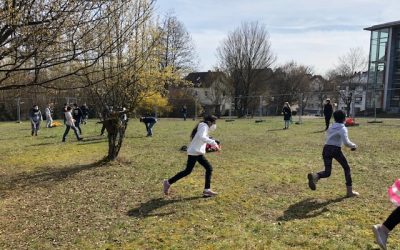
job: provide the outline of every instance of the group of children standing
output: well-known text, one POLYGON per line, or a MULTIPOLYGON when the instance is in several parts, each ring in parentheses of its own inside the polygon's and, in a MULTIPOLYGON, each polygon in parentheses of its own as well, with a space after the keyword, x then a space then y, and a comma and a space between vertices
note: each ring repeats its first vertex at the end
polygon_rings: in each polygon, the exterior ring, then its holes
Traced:
MULTIPOLYGON (((83 139, 80 135, 82 134, 81 123, 84 123, 88 113, 84 114, 87 109, 84 111, 74 102, 73 108, 65 104, 62 111, 66 128, 62 138, 62 142, 65 142, 66 138, 71 128, 73 130, 76 136, 79 141, 83 139)), ((40 129, 40 125, 43 119, 43 117, 38 105, 35 104, 29 111, 29 117, 31 124, 31 136, 37 136, 40 129)), ((45 110, 46 124, 46 128, 51 128, 53 123, 51 106, 49 103, 45 110)))

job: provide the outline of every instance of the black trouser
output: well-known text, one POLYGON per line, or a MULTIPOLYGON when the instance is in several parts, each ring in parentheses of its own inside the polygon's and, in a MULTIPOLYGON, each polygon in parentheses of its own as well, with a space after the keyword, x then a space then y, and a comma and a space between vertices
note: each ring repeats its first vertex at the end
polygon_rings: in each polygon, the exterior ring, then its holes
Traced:
POLYGON ((146 128, 147 132, 147 136, 151 136, 153 135, 152 130, 153 125, 154 127, 155 122, 148 122, 150 123, 145 123, 146 128))
POLYGON ((393 230, 396 225, 400 223, 400 207, 397 207, 389 216, 383 224, 383 225, 391 231, 393 230))
POLYGON ((37 135, 38 131, 40 128, 40 120, 38 121, 31 121, 31 134, 33 135, 37 135))
POLYGON ((77 139, 79 140, 80 138, 76 127, 68 125, 66 125, 66 129, 64 133, 63 138, 62 140, 65 141, 66 137, 68 134, 71 128, 73 129, 77 139))
POLYGON ((185 169, 177 174, 173 177, 168 180, 169 183, 172 184, 191 173, 194 167, 196 162, 198 162, 204 167, 206 171, 205 178, 205 189, 210 189, 212 170, 213 170, 211 165, 205 157, 204 155, 192 156, 194 155, 188 155, 187 165, 185 169))
POLYGON ((326 129, 328 129, 330 124, 331 116, 330 114, 329 116, 325 116, 326 129))
POLYGON ((331 145, 325 145, 322 153, 325 169, 324 171, 317 173, 318 177, 321 178, 327 178, 331 175, 332 167, 332 159, 334 159, 338 161, 342 167, 344 171, 346 182, 346 186, 352 186, 352 184, 351 171, 347 161, 341 150, 341 147, 339 147, 331 145))
POLYGON ((74 123, 76 128, 78 129, 80 134, 82 134, 82 131, 80 127, 81 121, 81 119, 76 119, 74 123))

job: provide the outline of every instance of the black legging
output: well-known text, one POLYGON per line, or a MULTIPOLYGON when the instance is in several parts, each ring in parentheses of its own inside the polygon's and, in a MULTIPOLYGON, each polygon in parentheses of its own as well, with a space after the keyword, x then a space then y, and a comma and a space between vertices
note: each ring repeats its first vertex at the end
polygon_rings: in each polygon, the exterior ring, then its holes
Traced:
POLYGON ((346 186, 352 186, 351 170, 345 157, 342 152, 340 147, 335 146, 331 145, 325 145, 323 149, 323 154, 322 152, 325 168, 325 170, 321 172, 317 173, 318 177, 321 178, 326 178, 330 176, 331 175, 332 167, 332 159, 334 159, 338 161, 342 167, 344 171, 346 182, 346 186))
POLYGON ((393 230, 396 225, 400 223, 400 207, 397 207, 389 216, 383 224, 383 225, 391 231, 393 230))
POLYGON ((331 116, 330 114, 329 116, 325 116, 326 129, 328 129, 330 124, 331 116))
POLYGON ((172 184, 191 173, 194 167, 196 162, 198 162, 204 167, 206 171, 205 178, 205 189, 210 189, 212 170, 213 170, 211 165, 205 157, 204 155, 192 156, 194 155, 188 155, 188 157, 186 169, 178 173, 173 177, 168 180, 169 183, 172 184))

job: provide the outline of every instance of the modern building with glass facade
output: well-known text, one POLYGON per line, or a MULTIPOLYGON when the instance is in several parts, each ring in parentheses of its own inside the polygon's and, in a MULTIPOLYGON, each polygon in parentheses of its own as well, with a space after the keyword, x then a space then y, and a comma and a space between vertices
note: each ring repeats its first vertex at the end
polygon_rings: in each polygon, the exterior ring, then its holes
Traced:
POLYGON ((369 60, 368 77, 367 92, 366 107, 371 109, 375 107, 384 111, 392 113, 400 113, 400 21, 386 23, 376 25, 363 29, 366 30, 371 31, 370 46, 369 60))

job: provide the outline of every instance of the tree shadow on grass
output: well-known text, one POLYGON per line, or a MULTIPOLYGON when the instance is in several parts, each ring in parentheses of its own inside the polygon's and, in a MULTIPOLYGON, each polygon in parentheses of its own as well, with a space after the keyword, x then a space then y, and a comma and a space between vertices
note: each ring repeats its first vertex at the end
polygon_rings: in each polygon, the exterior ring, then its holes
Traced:
POLYGON ((322 130, 320 130, 311 132, 312 134, 317 133, 323 133, 327 131, 324 129, 322 130))
POLYGON ((324 213, 329 211, 330 210, 326 207, 330 204, 340 202, 346 198, 347 197, 340 197, 335 199, 322 202, 320 202, 317 200, 310 198, 308 198, 292 205, 288 207, 288 209, 284 211, 283 215, 276 220, 280 221, 288 221, 296 219, 305 219, 309 218, 316 217, 324 213))
POLYGON ((143 135, 140 135, 136 136, 125 136, 125 138, 132 139, 136 139, 145 138, 148 136, 143 135))
POLYGON ((6 192, 18 189, 28 189, 29 187, 40 186, 45 186, 53 183, 59 181, 66 179, 82 171, 89 170, 103 166, 108 162, 107 158, 105 158, 90 164, 81 165, 69 167, 58 169, 54 169, 42 170, 32 173, 24 173, 18 174, 14 176, 0 175, 0 198, 5 198, 6 192))
POLYGON ((56 142, 43 142, 41 143, 29 145, 29 147, 43 146, 50 145, 56 145, 56 142))
POLYGON ((184 202, 194 200, 200 199, 203 197, 199 196, 197 197, 192 197, 180 199, 171 199, 157 198, 153 199, 141 204, 139 207, 132 209, 127 212, 127 215, 131 217, 141 218, 157 216, 164 216, 172 214, 176 213, 173 211, 161 213, 154 213, 152 212, 167 205, 180 202, 184 202))

